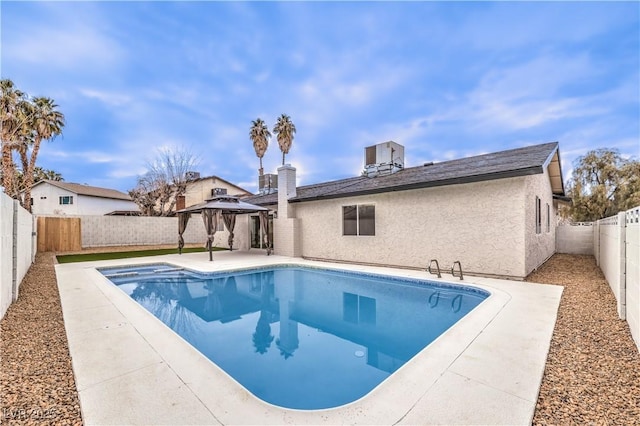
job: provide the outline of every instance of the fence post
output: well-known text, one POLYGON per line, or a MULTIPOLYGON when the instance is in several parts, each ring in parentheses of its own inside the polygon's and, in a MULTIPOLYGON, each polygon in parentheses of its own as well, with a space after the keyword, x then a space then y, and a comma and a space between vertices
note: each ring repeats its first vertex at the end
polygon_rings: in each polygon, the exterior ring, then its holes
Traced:
POLYGON ((600 222, 599 220, 594 222, 593 231, 594 235, 593 239, 594 245, 594 255, 596 262, 597 266, 600 267, 600 222))
POLYGON ((619 300, 620 308, 620 314, 619 312, 620 319, 626 319, 626 212, 620 212, 618 215, 618 230, 619 252, 619 274, 620 302, 619 300))
POLYGON ((18 208, 19 204, 18 200, 13 199, 13 210, 12 249, 12 280, 11 284, 12 294, 12 303, 16 301, 18 297, 18 284, 17 279, 18 273, 17 269, 18 251, 18 208))

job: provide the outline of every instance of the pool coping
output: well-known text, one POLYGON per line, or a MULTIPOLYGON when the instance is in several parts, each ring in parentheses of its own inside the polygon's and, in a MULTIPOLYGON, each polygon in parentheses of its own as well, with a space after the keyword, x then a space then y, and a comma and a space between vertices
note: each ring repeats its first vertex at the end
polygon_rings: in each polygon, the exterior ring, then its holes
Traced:
POLYGON ((201 253, 55 265, 72 362, 85 424, 442 424, 530 424, 533 414, 563 287, 467 276, 464 281, 440 279, 421 271, 314 261, 278 256, 266 256, 259 252, 219 252, 212 263, 201 253), (109 281, 94 268, 160 262, 206 272, 285 264, 318 267, 476 286, 492 293, 487 299, 362 399, 344 406, 325 410, 294 410, 273 406, 258 399, 109 281))

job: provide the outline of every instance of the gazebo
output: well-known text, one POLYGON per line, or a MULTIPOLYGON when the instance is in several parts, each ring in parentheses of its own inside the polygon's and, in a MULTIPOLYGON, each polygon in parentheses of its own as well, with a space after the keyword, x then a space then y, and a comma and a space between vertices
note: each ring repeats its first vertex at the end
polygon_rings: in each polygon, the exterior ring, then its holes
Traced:
POLYGON ((179 253, 181 254, 184 243, 183 233, 184 233, 192 213, 201 213, 207 234, 207 247, 209 251, 209 260, 212 261, 212 245, 218 222, 221 216, 226 227, 229 231, 229 237, 228 241, 230 250, 234 249, 233 248, 234 229, 236 220, 236 215, 241 214, 258 213, 265 243, 267 250, 267 255, 271 254, 271 249, 272 245, 269 238, 268 225, 268 213, 269 209, 241 201, 237 197, 224 195, 211 198, 202 203, 177 211, 178 219, 178 243, 179 253))

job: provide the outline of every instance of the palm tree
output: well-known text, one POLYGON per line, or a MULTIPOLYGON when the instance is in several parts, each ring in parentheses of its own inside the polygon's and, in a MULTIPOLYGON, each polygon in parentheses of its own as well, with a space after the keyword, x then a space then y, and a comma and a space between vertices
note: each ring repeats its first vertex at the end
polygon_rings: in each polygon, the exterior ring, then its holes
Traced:
POLYGON ((285 163, 285 156, 289 151, 291 147, 293 141, 296 128, 294 124, 288 115, 282 114, 277 120, 275 127, 274 125, 273 131, 277 136, 278 143, 283 154, 282 161, 282 165, 286 164, 285 163))
POLYGON ((26 120, 25 107, 28 103, 25 99, 24 93, 15 88, 14 83, 9 79, 2 79, 0 82, 0 139, 2 147, 2 183, 5 193, 14 198, 16 197, 15 184, 16 174, 15 165, 13 161, 13 151, 19 147, 19 138, 26 133, 26 120))
POLYGON ((269 141, 271 135, 265 122, 262 119, 258 118, 253 121, 250 130, 250 139, 252 140, 255 151, 257 156, 260 160, 260 166, 259 173, 261 177, 263 173, 262 159, 268 147, 269 141))
POLYGON ((44 97, 33 98, 32 105, 33 110, 29 123, 32 130, 31 137, 27 139, 20 152, 23 165, 25 192, 23 200, 23 207, 31 212, 31 190, 33 185, 35 165, 40 146, 42 140, 52 139, 61 134, 65 123, 63 114, 57 110, 58 107, 51 98, 44 97), (26 156, 28 150, 31 154, 31 157, 26 156))

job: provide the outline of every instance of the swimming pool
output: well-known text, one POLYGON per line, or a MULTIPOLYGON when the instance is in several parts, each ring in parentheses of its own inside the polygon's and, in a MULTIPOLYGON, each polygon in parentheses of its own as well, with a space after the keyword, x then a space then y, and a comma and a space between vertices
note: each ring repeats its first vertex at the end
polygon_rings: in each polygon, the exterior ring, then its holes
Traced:
POLYGON ((487 291, 471 287, 334 270, 301 267, 277 266, 220 273, 198 273, 168 264, 155 264, 142 267, 102 268, 101 272, 122 290, 162 321, 257 397, 272 404, 287 408, 316 409, 340 406, 363 397, 467 313, 489 296, 487 291))

